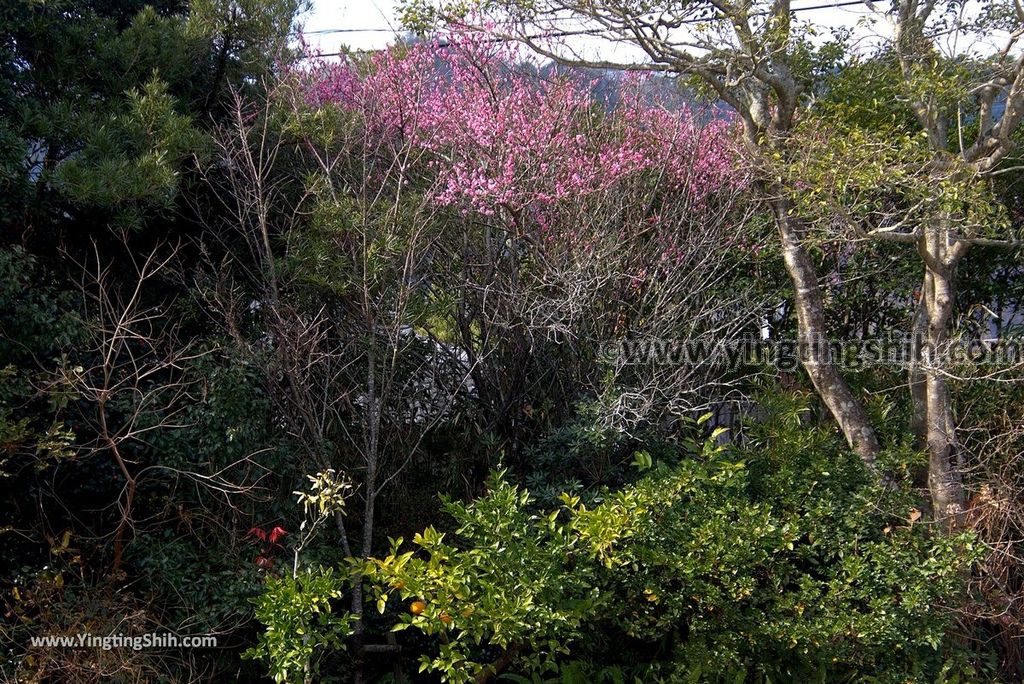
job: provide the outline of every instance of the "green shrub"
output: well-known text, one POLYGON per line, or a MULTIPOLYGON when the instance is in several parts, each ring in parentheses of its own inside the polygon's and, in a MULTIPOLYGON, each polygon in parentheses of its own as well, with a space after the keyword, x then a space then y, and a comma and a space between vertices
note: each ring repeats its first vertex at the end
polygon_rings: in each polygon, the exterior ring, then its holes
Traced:
POLYGON ((409 551, 396 539, 389 555, 359 568, 374 582, 382 614, 390 599, 408 602, 396 630, 414 629, 437 638, 437 651, 421 655, 421 669, 439 673, 444 681, 463 682, 506 668, 535 677, 569 667, 605 668, 646 681, 781 681, 838 680, 911 681, 927 676, 933 682, 943 666, 939 650, 951 615, 943 608, 958 598, 975 551, 970 535, 935 534, 922 520, 909 491, 876 485, 860 463, 827 432, 804 427, 800 402, 792 402, 747 430, 744 446, 714 446, 710 440, 699 454, 669 466, 655 464, 638 483, 601 494, 591 505, 565 494, 560 509, 535 511, 529 494, 495 473, 484 497, 470 504, 446 504, 458 527, 450 537, 431 528, 416 536, 409 551))
POLYGON ((329 570, 308 570, 295 576, 276 577, 268 574, 266 591, 255 600, 257 617, 267 628, 260 636, 257 645, 246 652, 244 657, 265 659, 270 665, 270 673, 276 682, 316 681, 318 659, 323 652, 344 649, 344 640, 351 632, 349 615, 334 613, 330 602, 341 597, 343 580, 329 570))

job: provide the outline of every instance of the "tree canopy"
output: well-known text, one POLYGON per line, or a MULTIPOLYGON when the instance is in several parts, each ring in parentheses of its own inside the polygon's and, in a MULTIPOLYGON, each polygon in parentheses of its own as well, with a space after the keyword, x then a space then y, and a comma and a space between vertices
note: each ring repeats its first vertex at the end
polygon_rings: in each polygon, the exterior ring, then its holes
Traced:
POLYGON ((1024 98, 1024 11, 1011 2, 864 2, 863 11, 890 26, 865 44, 856 31, 826 32, 789 1, 406 3, 402 18, 411 33, 383 50, 320 55, 301 38, 298 0, 14 1, 0 10, 0 484, 6 505, 0 515, 0 672, 16 682, 804 682, 1015 682, 1022 676, 1021 459, 1024 454, 1020 143, 1024 98), (640 57, 627 63, 586 57, 579 36, 630 45, 640 57))

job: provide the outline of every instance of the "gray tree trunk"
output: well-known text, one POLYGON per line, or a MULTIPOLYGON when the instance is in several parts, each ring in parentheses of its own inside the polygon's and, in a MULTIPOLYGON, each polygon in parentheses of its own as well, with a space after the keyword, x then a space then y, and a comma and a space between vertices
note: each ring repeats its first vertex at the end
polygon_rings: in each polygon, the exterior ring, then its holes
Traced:
POLYGON ((918 247, 926 264, 925 286, 922 296, 927 313, 925 385, 926 424, 925 431, 929 462, 928 482, 935 519, 945 519, 954 524, 962 512, 965 499, 959 449, 957 447, 955 422, 948 380, 943 371, 950 336, 949 332, 955 296, 953 273, 962 253, 951 248, 948 241, 949 232, 941 219, 927 229, 918 247))
POLYGON ((922 356, 927 343, 929 318, 925 295, 927 287, 927 276, 922 284, 911 328, 910 353, 908 368, 908 381, 911 398, 910 430, 914 436, 914 448, 924 451, 927 447, 927 381, 922 356))
POLYGON ((781 237, 785 266, 794 287, 794 306, 797 316, 801 360, 817 392, 839 425, 847 442, 869 468, 874 472, 880 447, 875 431, 862 404, 849 387, 831 355, 831 350, 827 342, 823 300, 814 264, 804 244, 805 230, 798 220, 791 215, 789 201, 777 198, 773 203, 777 226, 781 237))

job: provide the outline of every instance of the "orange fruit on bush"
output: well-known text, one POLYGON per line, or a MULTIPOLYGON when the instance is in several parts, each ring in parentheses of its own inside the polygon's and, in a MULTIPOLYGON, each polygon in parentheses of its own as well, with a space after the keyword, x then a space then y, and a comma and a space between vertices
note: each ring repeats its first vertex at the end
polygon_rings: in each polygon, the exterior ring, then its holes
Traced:
POLYGON ((426 603, 421 600, 416 600, 411 603, 409 607, 410 613, 414 615, 419 615, 423 612, 426 607, 426 603))

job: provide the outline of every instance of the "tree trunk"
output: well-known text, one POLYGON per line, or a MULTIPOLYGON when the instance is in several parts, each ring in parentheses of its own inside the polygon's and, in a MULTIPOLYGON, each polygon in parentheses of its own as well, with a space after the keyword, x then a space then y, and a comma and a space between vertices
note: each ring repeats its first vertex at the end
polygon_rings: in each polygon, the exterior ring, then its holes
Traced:
MULTIPOLYGON (((376 355, 372 347, 367 353, 367 417, 364 441, 366 472, 364 482, 364 507, 360 559, 367 559, 372 553, 379 454, 382 405, 378 392, 376 355)), ((362 684, 365 680, 365 627, 364 614, 365 608, 362 581, 362 577, 357 577, 352 590, 351 612, 355 618, 353 637, 354 656, 353 663, 353 680, 355 684, 362 684)), ((368 329, 373 330, 371 320, 368 329)))
POLYGON ((800 358, 817 392, 839 425, 847 442, 869 468, 874 472, 876 459, 880 449, 878 439, 865 410, 846 382, 833 360, 827 338, 822 294, 818 282, 816 269, 804 245, 805 231, 798 219, 791 215, 791 203, 780 197, 772 202, 781 239, 786 269, 794 286, 794 305, 797 315, 800 358))
POLYGON ((954 301, 954 287, 952 275, 959 257, 951 251, 948 242, 948 232, 940 221, 927 230, 920 246, 927 268, 923 297, 928 317, 926 348, 927 362, 925 371, 926 383, 926 438, 929 457, 929 486, 934 516, 955 525, 962 512, 965 501, 959 451, 956 444, 956 432, 948 381, 942 370, 949 340, 949 329, 954 301))
POLYGON ((911 415, 909 428, 914 436, 914 448, 923 451, 927 448, 927 380, 923 363, 922 354, 927 344, 929 319, 925 293, 927 286, 927 275, 918 295, 918 301, 912 323, 910 345, 910 357, 908 367, 908 381, 911 398, 911 415))

